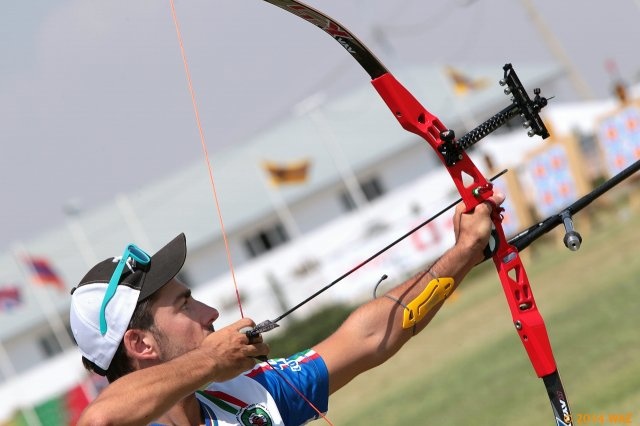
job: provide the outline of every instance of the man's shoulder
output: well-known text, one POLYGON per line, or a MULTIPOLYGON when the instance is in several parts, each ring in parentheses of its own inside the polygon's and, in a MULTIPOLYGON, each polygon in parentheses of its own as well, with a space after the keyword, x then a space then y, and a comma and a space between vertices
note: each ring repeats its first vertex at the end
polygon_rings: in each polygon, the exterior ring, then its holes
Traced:
POLYGON ((328 400, 328 372, 321 357, 314 350, 305 350, 286 358, 274 358, 258 364, 250 370, 228 381, 212 383, 206 388, 197 393, 197 397, 204 408, 219 417, 241 418, 245 415, 266 416, 273 420, 273 424, 304 424, 315 416, 315 412, 306 404, 306 398, 326 413, 328 400), (302 392, 306 397, 301 399, 298 392, 302 392))
POLYGON ((310 367, 316 369, 318 364, 324 367, 324 363, 320 355, 312 349, 308 349, 296 353, 286 358, 273 358, 258 364, 243 374, 245 376, 254 379, 264 374, 276 374, 280 372, 299 372, 306 368, 310 367))

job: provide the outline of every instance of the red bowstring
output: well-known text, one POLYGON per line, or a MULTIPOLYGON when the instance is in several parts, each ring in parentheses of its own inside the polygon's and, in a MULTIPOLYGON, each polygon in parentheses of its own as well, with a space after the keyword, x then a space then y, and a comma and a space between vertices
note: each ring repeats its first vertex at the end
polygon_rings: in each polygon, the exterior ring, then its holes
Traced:
POLYGON ((231 274, 235 290, 238 305, 241 317, 244 318, 240 294, 236 278, 227 236, 225 229, 222 215, 211 164, 209 157, 203 129, 201 123, 198 105, 197 105, 195 93, 192 83, 191 75, 186 56, 179 24, 175 8, 174 0, 170 0, 171 12, 174 24, 186 75, 189 91, 191 98, 197 126, 199 132, 200 140, 205 159, 206 165, 208 170, 210 182, 217 211, 224 243, 227 259, 231 274))
MULTIPOLYGON (((170 0, 171 13, 174 24, 182 58, 191 98, 196 122, 200 136, 200 140, 204 155, 208 171, 214 199, 221 228, 221 232, 223 237, 227 258, 234 285, 236 295, 241 317, 244 318, 240 295, 235 275, 231 254, 225 229, 222 215, 211 164, 209 157, 203 129, 201 123, 200 116, 187 59, 186 56, 179 24, 175 8, 174 0, 170 0)), ((267 361, 266 364, 273 370, 324 420, 330 425, 333 426, 330 420, 292 383, 285 377, 281 374, 267 361)))

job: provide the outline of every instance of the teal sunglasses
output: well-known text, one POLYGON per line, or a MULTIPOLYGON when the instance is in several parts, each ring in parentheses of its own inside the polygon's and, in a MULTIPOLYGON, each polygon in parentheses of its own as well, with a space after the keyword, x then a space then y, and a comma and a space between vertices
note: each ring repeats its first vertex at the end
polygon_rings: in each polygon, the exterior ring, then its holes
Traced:
POLYGON ((103 336, 107 333, 106 308, 109 303, 115 294, 126 264, 129 258, 142 265, 146 265, 150 263, 151 259, 148 254, 134 244, 128 244, 111 277, 105 294, 102 303, 100 311, 100 331, 103 336))

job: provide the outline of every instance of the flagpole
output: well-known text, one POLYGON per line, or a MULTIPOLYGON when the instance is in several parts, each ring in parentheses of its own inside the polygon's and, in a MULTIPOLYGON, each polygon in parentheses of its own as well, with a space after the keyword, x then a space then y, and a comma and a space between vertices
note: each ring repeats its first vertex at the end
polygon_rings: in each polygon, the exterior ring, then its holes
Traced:
POLYGON ((130 201, 128 196, 122 193, 116 194, 116 204, 121 214, 135 241, 139 243, 143 247, 147 247, 151 248, 151 242, 143 226, 130 201))
POLYGON ((62 208, 66 218, 66 224, 74 242, 78 249, 87 267, 91 267, 98 262, 97 257, 90 243, 86 233, 79 222, 78 217, 81 210, 80 203, 77 199, 71 199, 64 204, 62 208))
MULTIPOLYGON (((29 289, 41 310, 44 314, 62 352, 70 347, 75 347, 74 343, 69 335, 62 319, 59 313, 49 301, 43 298, 42 289, 34 289, 27 285, 29 289)), ((23 265, 23 259, 29 258, 28 252, 22 243, 17 243, 12 247, 11 252, 16 266, 27 283, 32 283, 31 276, 25 269, 23 265)))
POLYGON ((367 204, 367 199, 358 181, 356 176, 338 143, 336 137, 328 123, 325 116, 321 111, 321 105, 324 101, 324 95, 321 93, 317 93, 298 103, 294 108, 295 114, 299 116, 307 116, 320 133, 320 139, 327 150, 335 166, 338 171, 350 197, 358 210, 367 204))
POLYGON ((262 176, 261 179, 263 186, 277 215, 287 231, 288 234, 294 239, 298 238, 301 234, 299 227, 293 216, 293 215, 286 202, 278 190, 273 190, 271 185, 262 176))
POLYGON ((570 80, 574 88, 583 100, 590 100, 594 99, 594 95, 591 89, 571 61, 558 40, 551 31, 535 8, 531 0, 520 0, 523 6, 529 14, 533 24, 541 35, 548 48, 551 53, 562 65, 567 72, 570 80))
MULTIPOLYGON (((266 193, 273 208, 281 223, 282 223, 291 239, 297 239, 301 234, 300 228, 295 220, 291 211, 280 191, 274 190, 273 187, 266 178, 262 167, 260 167, 259 175, 259 179, 266 193)), ((255 164, 262 160, 255 150, 250 150, 250 154, 253 156, 255 164)))
MULTIPOLYGON (((63 211, 66 217, 66 225, 79 252, 84 262, 87 269, 91 268, 98 263, 98 258, 84 229, 79 222, 79 217, 81 210, 79 199, 69 199, 63 206, 63 211)), ((58 312, 51 313, 44 309, 49 325, 53 332, 62 352, 66 350, 70 347, 75 347, 75 342, 70 338, 63 321, 58 312)), ((88 397, 91 394, 95 396, 98 392, 94 383, 90 382, 89 387, 90 392, 86 390, 87 385, 80 383, 88 397)), ((43 302, 39 292, 36 288, 35 294, 35 298, 40 307, 43 308, 43 302)), ((24 277, 25 272, 17 258, 16 262, 24 277)), ((18 246, 26 253, 23 245, 18 246)))
POLYGON ((476 127, 478 121, 476 119, 472 111, 462 102, 458 102, 457 96, 453 88, 451 78, 447 76, 442 72, 438 72, 443 84, 447 89, 447 93, 457 117, 462 123, 465 129, 464 133, 459 130, 458 131, 461 135, 471 130, 476 127))
MULTIPOLYGON (((2 342, 0 340, 0 369, 3 375, 7 380, 12 379, 18 376, 9 355, 6 350, 2 342)), ((34 408, 30 405, 29 406, 21 407, 21 410, 28 425, 29 426, 42 426, 42 424, 36 413, 34 408)))
MULTIPOLYGON (((322 261, 317 260, 315 251, 309 249, 305 238, 302 238, 302 233, 287 203, 279 190, 275 189, 273 184, 268 180, 263 168, 264 167, 260 167, 259 178, 265 190, 276 213, 292 240, 297 240, 296 244, 301 248, 295 251, 298 258, 302 260, 301 266, 304 270, 306 275, 312 279, 320 283, 324 282, 324 277, 321 266, 316 271, 312 266, 311 269, 308 263, 322 265, 322 261)), ((269 270, 265 274, 265 279, 271 288, 279 306, 283 307, 290 306, 287 301, 285 292, 283 292, 279 280, 273 272, 269 270)), ((249 150, 257 162, 261 160, 255 150, 249 150)))

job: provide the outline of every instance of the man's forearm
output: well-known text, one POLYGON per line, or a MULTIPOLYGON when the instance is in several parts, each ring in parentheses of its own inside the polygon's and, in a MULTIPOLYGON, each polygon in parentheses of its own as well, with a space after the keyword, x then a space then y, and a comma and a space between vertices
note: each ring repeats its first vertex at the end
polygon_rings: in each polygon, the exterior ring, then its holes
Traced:
POLYGON ((407 280, 387 293, 388 297, 380 296, 360 307, 352 313, 338 331, 314 348, 321 354, 331 373, 330 392, 335 392, 359 374, 384 362, 394 354, 416 333, 423 329, 431 321, 443 303, 438 304, 432 309, 413 327, 406 329, 402 328, 402 322, 405 306, 421 293, 433 278, 432 274, 443 277, 448 276, 454 278, 456 286, 474 265, 466 256, 467 250, 455 247, 448 251, 430 267, 432 272, 424 271, 407 280))
POLYGON ((483 257, 483 251, 489 239, 492 225, 490 216, 493 205, 499 205, 505 198, 500 194, 494 194, 491 199, 493 203, 484 203, 467 212, 464 205, 458 205, 453 219, 454 233, 456 237, 456 245, 435 262, 430 269, 404 282, 390 291, 383 297, 379 297, 354 311, 336 333, 314 347, 322 356, 330 372, 330 392, 335 392, 359 374, 384 362, 401 348, 403 344, 427 325, 439 310, 443 303, 437 299, 429 299, 431 303, 425 305, 426 314, 418 316, 419 320, 412 327, 403 328, 403 316, 410 302, 420 295, 433 279, 440 277, 450 277, 454 279, 454 288, 483 257))
POLYGON ((372 310, 369 314, 372 328, 386 331, 377 335, 377 353, 381 355, 386 359, 394 353, 415 334, 419 332, 426 327, 442 306, 444 300, 438 303, 421 319, 412 327, 404 330, 402 326, 404 313, 408 304, 422 293, 432 280, 447 277, 454 278, 454 290, 471 269, 473 265, 466 256, 466 252, 457 246, 449 250, 428 269, 417 274, 388 292, 386 297, 380 297, 369 306, 363 305, 362 310, 372 310))
POLYGON ((212 363, 211 357, 198 350, 194 350, 182 356, 163 364, 147 368, 128 374, 109 385, 85 411, 80 420, 79 425, 139 425, 148 423, 161 415, 177 402, 211 381, 212 363))

